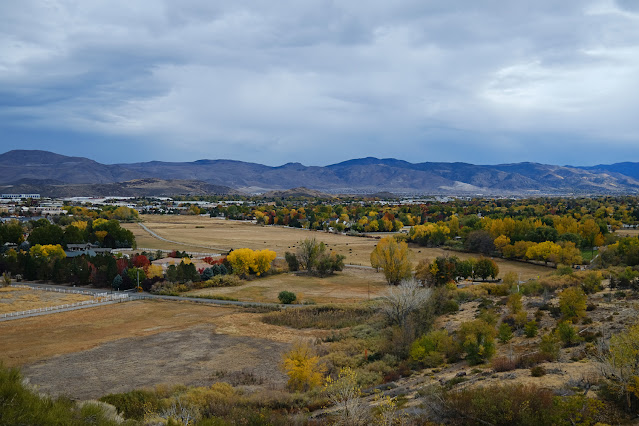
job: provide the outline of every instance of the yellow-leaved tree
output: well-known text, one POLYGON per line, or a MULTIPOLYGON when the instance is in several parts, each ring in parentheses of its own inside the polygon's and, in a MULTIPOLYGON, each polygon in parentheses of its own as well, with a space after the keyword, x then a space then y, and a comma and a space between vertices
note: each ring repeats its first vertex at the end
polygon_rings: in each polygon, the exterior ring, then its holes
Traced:
POLYGON ((31 257, 38 258, 42 258, 48 261, 65 258, 66 256, 65 252, 59 244, 55 245, 43 245, 37 244, 30 248, 30 253, 31 257))
POLYGON ((252 249, 246 248, 241 248, 232 251, 227 257, 227 260, 231 266, 234 274, 242 276, 248 275, 250 271, 253 267, 255 259, 255 253, 252 249))
POLYGON ((254 253, 254 261, 253 270, 256 274, 258 276, 262 275, 270 270, 273 261, 276 257, 276 252, 268 249, 256 251, 254 253))
POLYGON ((86 229, 88 222, 84 221, 75 221, 70 224, 75 227, 82 231, 86 230, 86 229))
POLYGON ((288 386, 291 390, 298 391, 305 391, 322 384, 325 367, 319 363, 319 357, 315 353, 312 346, 307 341, 296 341, 289 352, 285 354, 283 362, 283 368, 289 377, 288 386))
POLYGON ((410 260, 410 253, 408 246, 405 242, 398 242, 394 237, 387 237, 380 240, 370 256, 371 266, 382 270, 388 283, 393 285, 397 285, 404 279, 411 277, 412 267, 410 260))

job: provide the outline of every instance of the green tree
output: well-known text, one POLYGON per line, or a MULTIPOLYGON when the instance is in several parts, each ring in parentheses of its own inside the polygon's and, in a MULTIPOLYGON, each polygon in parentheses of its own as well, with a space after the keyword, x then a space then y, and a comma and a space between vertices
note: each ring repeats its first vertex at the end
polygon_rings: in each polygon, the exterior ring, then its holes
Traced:
POLYGON ((578 320, 586 315, 587 301, 587 297, 581 288, 575 287, 571 287, 562 291, 559 295, 559 306, 562 313, 562 318, 569 321, 578 320))
POLYGON ((473 321, 462 323, 457 337, 462 348, 466 353, 466 358, 470 365, 480 364, 490 359, 495 353, 495 346, 494 339, 496 332, 494 327, 482 320, 473 320, 473 321))

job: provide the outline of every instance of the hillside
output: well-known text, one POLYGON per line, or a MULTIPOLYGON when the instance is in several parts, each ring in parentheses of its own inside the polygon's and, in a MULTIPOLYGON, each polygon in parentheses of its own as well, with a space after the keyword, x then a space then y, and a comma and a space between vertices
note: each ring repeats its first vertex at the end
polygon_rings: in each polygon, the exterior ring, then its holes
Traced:
POLYGON ((66 184, 59 181, 50 181, 31 179, 22 179, 14 185, 0 186, 0 191, 14 193, 39 193, 43 196, 53 197, 93 196, 97 194, 115 196, 146 196, 150 197, 159 196, 192 195, 220 195, 239 194, 240 192, 229 187, 193 180, 168 180, 152 178, 146 178, 114 183, 88 184, 66 184))
MULTIPOLYGON (((289 163, 276 167, 231 160, 200 160, 192 162, 165 162, 155 161, 140 163, 106 165, 81 157, 69 157, 45 151, 14 150, 0 155, 0 166, 4 172, 0 175, 0 184, 12 184, 44 193, 43 188, 53 191, 49 186, 69 184, 107 184, 152 178, 168 181, 200 181, 215 186, 210 188, 200 183, 194 191, 169 186, 161 190, 155 185, 154 189, 163 193, 202 193, 210 190, 214 193, 228 193, 221 186, 249 193, 261 193, 301 187, 329 193, 364 194, 390 192, 398 194, 517 195, 560 194, 633 194, 639 192, 639 163, 623 163, 590 167, 559 166, 525 162, 512 164, 483 165, 431 162, 415 163, 394 159, 380 159, 372 157, 351 160, 323 167, 289 163)), ((130 193, 142 188, 129 184, 115 189, 130 193)), ((81 190, 106 190, 110 188, 93 187, 81 190)))

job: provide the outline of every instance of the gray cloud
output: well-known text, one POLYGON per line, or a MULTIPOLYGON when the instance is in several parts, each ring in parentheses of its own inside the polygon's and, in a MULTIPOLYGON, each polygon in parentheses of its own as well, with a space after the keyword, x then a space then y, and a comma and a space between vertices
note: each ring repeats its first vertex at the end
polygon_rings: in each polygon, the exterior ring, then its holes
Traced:
MULTIPOLYGON (((306 164, 325 164, 361 155, 392 156, 413 161, 464 161, 482 163, 525 161, 583 164, 628 160, 628 155, 639 154, 639 123, 634 116, 639 104, 634 92, 639 76, 639 10, 632 1, 445 2, 431 1, 351 1, 213 2, 205 0, 175 1, 25 1, 0 3, 0 127, 31 147, 92 156, 91 138, 129 152, 130 160, 187 160, 222 157, 275 164, 298 160, 306 164), (601 144, 624 155, 597 153, 601 144), (55 140, 41 139, 49 129, 55 140)), ((1 143, 4 150, 19 148, 8 141, 1 143)), ((102 161, 123 161, 120 154, 102 161)))

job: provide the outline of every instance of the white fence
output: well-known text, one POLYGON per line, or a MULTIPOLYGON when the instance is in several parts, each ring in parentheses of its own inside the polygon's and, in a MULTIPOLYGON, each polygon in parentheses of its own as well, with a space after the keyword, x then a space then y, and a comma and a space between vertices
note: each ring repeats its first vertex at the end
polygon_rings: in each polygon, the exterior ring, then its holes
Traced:
POLYGON ((65 304, 56 306, 39 308, 23 311, 0 314, 0 319, 25 316, 41 313, 45 313, 76 308, 85 307, 89 305, 95 305, 113 302, 123 302, 129 300, 129 294, 109 294, 105 292, 96 293, 80 290, 71 290, 55 288, 46 288, 34 287, 23 285, 12 285, 12 287, 23 288, 34 290, 39 290, 63 293, 80 294, 91 295, 94 299, 69 304, 65 304))
POLYGON ((11 287, 20 288, 24 288, 33 290, 37 290, 53 292, 75 294, 90 295, 96 297, 104 297, 108 295, 108 292, 102 292, 98 293, 89 291, 82 290, 68 289, 64 289, 53 287, 34 287, 26 285, 12 284, 11 287))

